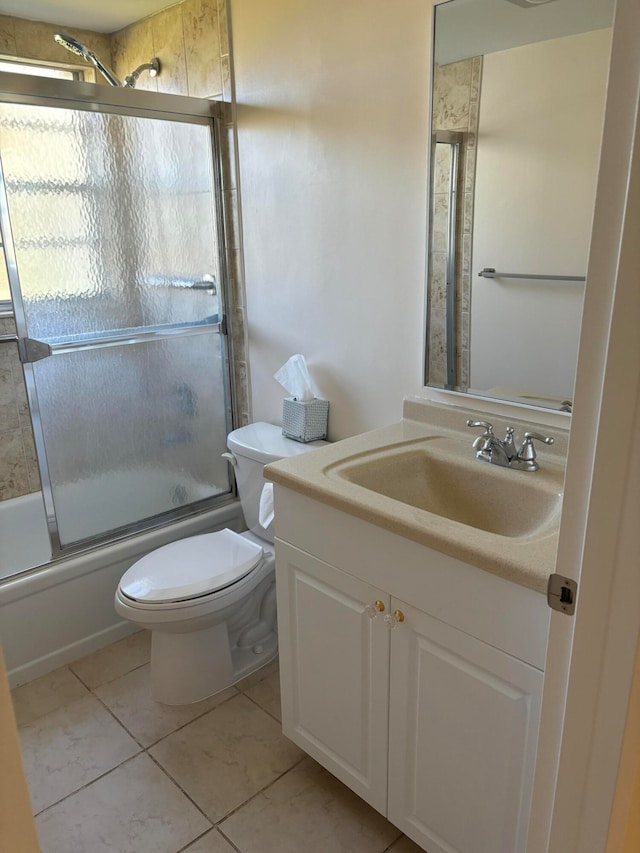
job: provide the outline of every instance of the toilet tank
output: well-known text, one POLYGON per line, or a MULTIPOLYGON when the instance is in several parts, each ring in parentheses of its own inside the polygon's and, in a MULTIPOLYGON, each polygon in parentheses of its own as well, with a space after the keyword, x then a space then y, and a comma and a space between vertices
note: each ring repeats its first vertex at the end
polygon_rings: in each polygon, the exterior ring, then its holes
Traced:
POLYGON ((228 435, 227 445, 236 460, 235 473, 238 492, 245 520, 249 529, 258 536, 270 542, 274 540, 273 523, 267 528, 262 527, 258 521, 260 497, 266 482, 263 476, 264 468, 268 463, 309 451, 315 447, 323 446, 328 443, 322 440, 306 443, 297 442, 283 436, 281 427, 262 422, 257 422, 233 431, 228 435))

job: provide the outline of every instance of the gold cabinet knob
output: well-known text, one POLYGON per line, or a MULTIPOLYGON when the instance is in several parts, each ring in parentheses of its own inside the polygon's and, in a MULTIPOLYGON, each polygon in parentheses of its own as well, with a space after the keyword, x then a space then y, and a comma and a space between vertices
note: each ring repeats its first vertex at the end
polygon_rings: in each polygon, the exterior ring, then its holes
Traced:
POLYGON ((392 614, 388 614, 385 618, 385 623, 392 629, 396 628, 399 624, 405 621, 405 615, 401 610, 397 609, 392 614))
POLYGON ((373 619, 385 610, 385 604, 380 600, 375 600, 374 604, 370 604, 365 607, 365 611, 370 618, 373 619))

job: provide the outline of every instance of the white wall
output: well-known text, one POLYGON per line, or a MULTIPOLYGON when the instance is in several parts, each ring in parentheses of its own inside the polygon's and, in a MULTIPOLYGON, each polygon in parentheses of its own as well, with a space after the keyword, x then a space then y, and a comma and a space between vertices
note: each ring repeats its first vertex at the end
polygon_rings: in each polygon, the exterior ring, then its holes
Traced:
POLYGON ((473 248, 471 315, 471 387, 477 390, 506 385, 536 393, 572 398, 584 291, 583 285, 478 278, 478 272, 486 266, 504 271, 545 274, 582 275, 586 273, 603 119, 611 30, 602 30, 485 55, 480 103, 473 248))
POLYGON ((425 0, 399 0, 391 6, 381 0, 230 0, 236 86, 250 362, 254 418, 280 423, 283 391, 271 376, 292 353, 304 353, 323 396, 330 400, 330 438, 336 439, 400 419, 402 398, 422 386, 423 308, 426 219, 426 186, 431 4, 425 0))

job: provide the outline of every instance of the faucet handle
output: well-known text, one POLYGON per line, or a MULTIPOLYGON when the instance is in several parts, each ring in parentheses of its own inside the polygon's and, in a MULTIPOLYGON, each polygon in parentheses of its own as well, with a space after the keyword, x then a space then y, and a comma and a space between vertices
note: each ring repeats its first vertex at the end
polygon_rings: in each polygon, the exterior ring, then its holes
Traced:
POLYGON ((475 421, 470 419, 466 421, 466 426, 470 428, 480 428, 484 429, 483 435, 477 437, 474 441, 472 447, 477 450, 486 448, 489 444, 489 440, 493 438, 494 434, 492 424, 488 423, 489 422, 475 421))
POLYGON ((483 450, 488 450, 493 440, 493 424, 487 423, 487 421, 477 421, 467 420, 467 426, 472 428, 479 427, 484 430, 483 434, 478 436, 474 441, 472 445, 473 449, 479 452, 483 450))
POLYGON ((522 463, 521 467, 525 470, 532 471, 538 470, 539 466, 536 459, 536 451, 532 441, 540 441, 547 445, 552 445, 556 439, 551 437, 547 437, 535 432, 525 432, 524 436, 524 440, 516 458, 519 463, 522 463))
POLYGON ((477 421, 472 420, 468 419, 465 425, 470 428, 483 428, 488 435, 493 435, 493 425, 487 422, 477 421))
POLYGON ((555 439, 551 437, 545 437, 539 433, 533 432, 525 432, 524 435, 525 442, 530 443, 534 440, 540 441, 547 445, 551 445, 555 443, 555 439))

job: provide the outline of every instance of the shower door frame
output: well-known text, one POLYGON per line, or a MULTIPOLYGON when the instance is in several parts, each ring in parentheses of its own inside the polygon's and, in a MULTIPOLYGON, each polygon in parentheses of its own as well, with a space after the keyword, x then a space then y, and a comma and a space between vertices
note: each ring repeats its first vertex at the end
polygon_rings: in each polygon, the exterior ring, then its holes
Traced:
MULTIPOLYGON (((219 279, 218 283, 219 323, 197 329, 158 332, 153 330, 104 336, 94 342, 62 343, 50 347, 51 355, 78 349, 98 349, 103 347, 207 333, 221 335, 226 420, 231 430, 235 420, 235 401, 231 380, 231 361, 226 319, 229 295, 227 261, 227 222, 222 181, 221 127, 228 105, 224 102, 81 82, 3 73, 0 77, 0 103, 80 110, 197 124, 210 127, 211 135, 219 279)), ((184 518, 206 512, 235 500, 237 496, 234 479, 230 477, 229 491, 66 545, 60 541, 33 366, 35 360, 23 361, 24 343, 19 344, 42 488, 42 492, 53 562, 158 528, 184 518)), ((2 161, 0 155, 0 221, 18 341, 27 340, 26 316, 23 307, 18 269, 2 161)))

